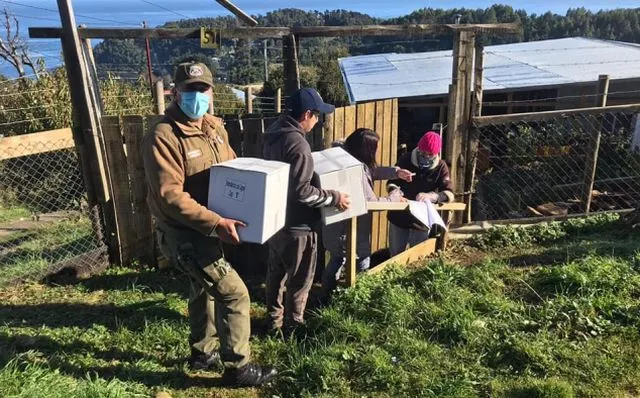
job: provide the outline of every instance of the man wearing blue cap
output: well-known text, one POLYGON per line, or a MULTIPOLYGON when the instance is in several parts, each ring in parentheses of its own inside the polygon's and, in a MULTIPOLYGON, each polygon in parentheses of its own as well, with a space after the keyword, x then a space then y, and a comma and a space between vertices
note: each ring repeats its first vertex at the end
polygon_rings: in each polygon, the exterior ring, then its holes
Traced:
POLYGON ((322 114, 332 113, 335 107, 324 102, 316 90, 309 88, 302 88, 294 93, 287 101, 287 111, 269 127, 264 136, 264 159, 290 163, 290 172, 287 209, 285 227, 269 240, 269 256, 266 289, 266 302, 270 317, 272 331, 284 328, 289 331, 304 322, 304 312, 314 277, 316 264, 319 222, 321 218, 319 209, 323 207, 336 207, 342 210, 348 209, 350 205, 349 195, 337 191, 320 189, 318 179, 314 172, 314 165, 310 147, 304 135, 311 132, 322 114))

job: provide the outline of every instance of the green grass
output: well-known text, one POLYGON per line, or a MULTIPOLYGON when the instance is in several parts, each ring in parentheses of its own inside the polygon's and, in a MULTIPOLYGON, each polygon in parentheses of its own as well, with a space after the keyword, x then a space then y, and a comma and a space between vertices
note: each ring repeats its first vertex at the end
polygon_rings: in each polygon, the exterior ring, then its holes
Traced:
POLYGON ((31 217, 31 212, 27 209, 23 207, 17 206, 9 206, 0 204, 0 224, 7 223, 13 221, 31 217))
POLYGON ((28 278, 36 279, 43 277, 50 266, 88 251, 97 247, 92 235, 92 227, 89 218, 78 216, 74 218, 50 224, 46 224, 36 229, 14 233, 0 238, 0 286, 14 280, 28 278))
MULTIPOLYGON (((186 308, 187 284, 172 272, 115 268, 88 280, 20 284, 0 291, 0 396, 137 397, 165 391, 176 397, 579 397, 631 397, 640 395, 640 272, 639 235, 622 229, 616 219, 600 219, 542 229, 534 239, 517 238, 517 244, 509 244, 512 232, 486 240, 477 263, 470 266, 457 266, 457 258, 442 257, 411 269, 392 269, 379 275, 361 278, 355 288, 340 292, 331 305, 309 317, 306 329, 286 340, 255 335, 251 343, 257 359, 277 365, 282 374, 271 386, 258 389, 226 389, 220 386, 219 374, 189 373, 183 364, 188 353, 186 308)), ((260 322, 265 313, 262 303, 253 303, 253 319, 260 322)))

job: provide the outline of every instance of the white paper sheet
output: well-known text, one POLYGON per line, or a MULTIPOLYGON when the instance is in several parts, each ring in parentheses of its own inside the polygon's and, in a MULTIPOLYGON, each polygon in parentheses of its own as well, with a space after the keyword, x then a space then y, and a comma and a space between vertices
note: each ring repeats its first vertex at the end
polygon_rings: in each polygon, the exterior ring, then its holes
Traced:
POLYGON ((430 229, 431 229, 434 224, 442 227, 446 230, 447 228, 445 224, 437 210, 434 204, 430 202, 423 202, 413 201, 409 200, 409 210, 413 216, 421 222, 425 226, 430 229))

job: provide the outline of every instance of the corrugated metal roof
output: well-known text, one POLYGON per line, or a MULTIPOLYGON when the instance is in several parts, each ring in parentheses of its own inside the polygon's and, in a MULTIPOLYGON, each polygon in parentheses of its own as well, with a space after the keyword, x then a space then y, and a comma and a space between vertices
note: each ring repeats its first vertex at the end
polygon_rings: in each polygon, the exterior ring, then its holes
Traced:
MULTIPOLYGON (((629 43, 583 38, 566 38, 560 39, 491 46, 485 47, 484 66, 484 90, 488 91, 589 82, 595 82, 600 74, 609 74, 611 79, 621 79, 640 78, 640 45, 629 43)), ((338 60, 351 103, 371 100, 420 96, 445 95, 451 82, 452 64, 452 50, 406 54, 389 53, 347 57, 338 60)))

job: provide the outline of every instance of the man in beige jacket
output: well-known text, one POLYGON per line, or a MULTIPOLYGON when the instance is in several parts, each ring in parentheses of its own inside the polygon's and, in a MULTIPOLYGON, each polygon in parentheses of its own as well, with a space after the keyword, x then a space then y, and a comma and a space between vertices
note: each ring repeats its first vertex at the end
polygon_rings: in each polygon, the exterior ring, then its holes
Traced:
POLYGON ((250 300, 246 286, 234 269, 228 264, 223 255, 221 243, 240 244, 237 229, 245 225, 240 221, 225 218, 206 208, 209 185, 209 169, 212 165, 237 157, 229 144, 228 135, 221 119, 207 114, 212 96, 213 77, 208 68, 202 63, 182 63, 177 66, 175 77, 175 100, 166 111, 165 117, 144 137, 142 149, 148 188, 148 204, 155 218, 160 248, 171 264, 188 276, 191 283, 191 295, 189 307, 191 357, 189 363, 193 370, 210 370, 222 359, 225 369, 222 380, 227 384, 238 386, 253 386, 269 382, 277 373, 275 369, 250 363, 250 300), (219 353, 215 350, 215 334, 220 338, 219 353))

